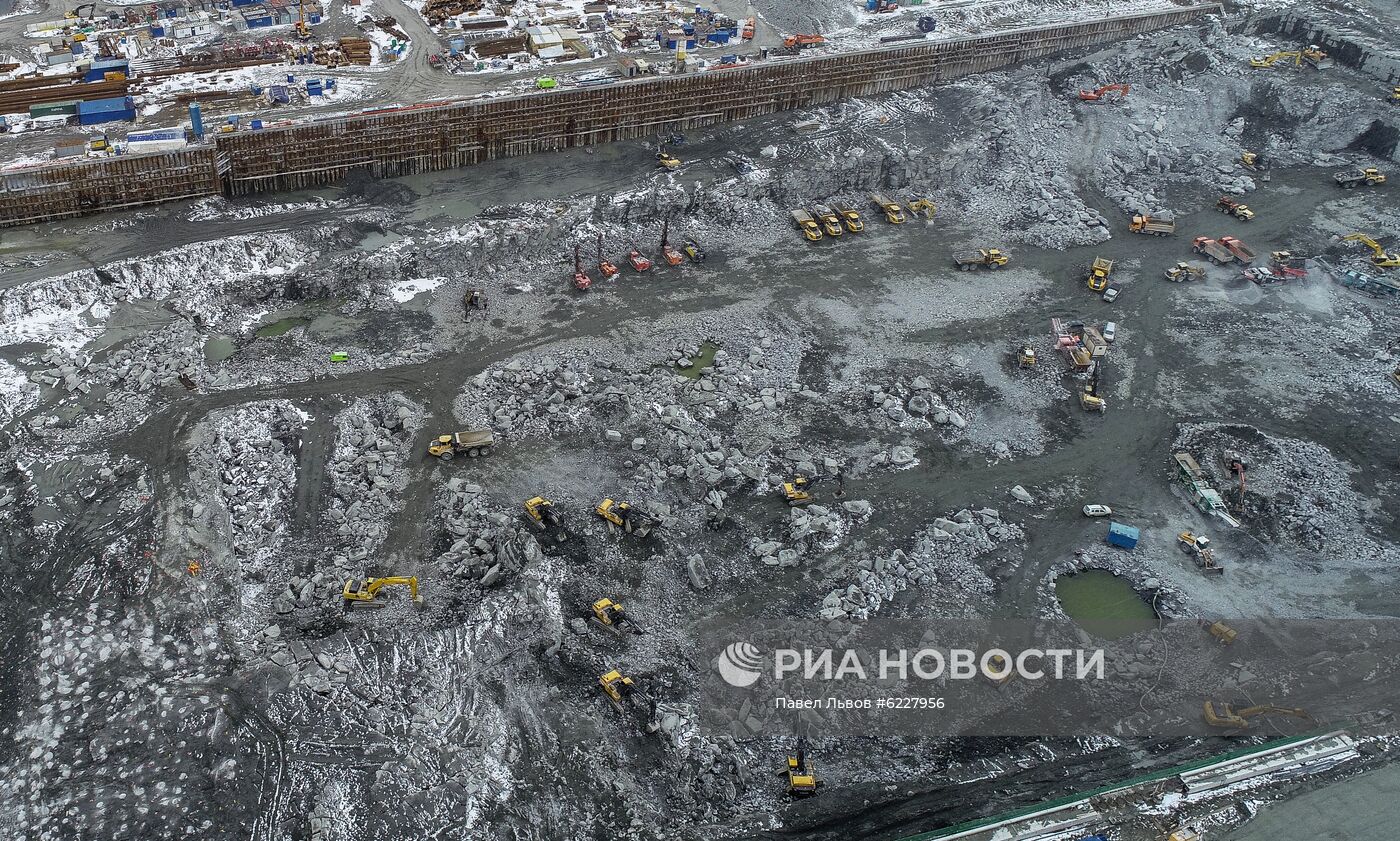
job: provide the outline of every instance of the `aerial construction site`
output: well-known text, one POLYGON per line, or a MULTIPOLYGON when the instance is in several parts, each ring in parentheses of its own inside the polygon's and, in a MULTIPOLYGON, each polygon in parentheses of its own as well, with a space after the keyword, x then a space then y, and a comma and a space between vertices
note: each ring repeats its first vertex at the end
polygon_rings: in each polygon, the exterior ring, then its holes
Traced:
POLYGON ((0 640, 0 839, 883 839, 1217 841, 1383 837, 1400 819, 1400 685, 1400 10, 1384 0, 1083 0, 727 0, 707 7, 648 0, 409 0, 111 3, 0 0, 0 640))

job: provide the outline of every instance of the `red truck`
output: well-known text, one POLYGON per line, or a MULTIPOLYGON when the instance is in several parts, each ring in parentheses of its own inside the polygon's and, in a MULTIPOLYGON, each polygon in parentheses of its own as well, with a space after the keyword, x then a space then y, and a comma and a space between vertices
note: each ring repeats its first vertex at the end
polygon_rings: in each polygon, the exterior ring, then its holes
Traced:
POLYGON ((1231 236, 1222 236, 1219 240, 1219 244, 1228 250, 1234 257, 1240 263, 1247 266, 1253 263, 1257 256, 1255 252, 1239 240, 1231 236))
POLYGON ((1217 265, 1233 262, 1236 257, 1220 243, 1213 239, 1203 236, 1197 236, 1193 242, 1193 251, 1204 256, 1217 265))

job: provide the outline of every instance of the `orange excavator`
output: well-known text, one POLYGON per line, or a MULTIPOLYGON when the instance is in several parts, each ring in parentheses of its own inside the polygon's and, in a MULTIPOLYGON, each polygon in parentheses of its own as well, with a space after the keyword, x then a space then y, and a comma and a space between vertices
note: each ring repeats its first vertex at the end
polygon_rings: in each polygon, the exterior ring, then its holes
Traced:
POLYGON ((663 221, 663 227, 661 243, 661 253, 668 265, 673 266, 681 264, 684 260, 684 255, 669 244, 668 237, 669 221, 663 221))
POLYGON ((1130 91, 1130 85, 1125 83, 1117 83, 1100 87, 1095 90, 1079 90, 1079 97, 1081 101, 1098 101, 1105 100, 1112 101, 1125 99, 1130 91), (1110 94, 1117 94, 1117 97, 1110 97, 1110 94))
POLYGON ((592 281, 590 277, 581 267, 580 252, 580 247, 575 245, 573 283, 576 290, 585 291, 591 287, 592 281))
POLYGON ((603 234, 599 233, 597 237, 598 266, 601 274, 604 279, 610 278, 619 275, 620 271, 616 265, 603 257, 603 234))

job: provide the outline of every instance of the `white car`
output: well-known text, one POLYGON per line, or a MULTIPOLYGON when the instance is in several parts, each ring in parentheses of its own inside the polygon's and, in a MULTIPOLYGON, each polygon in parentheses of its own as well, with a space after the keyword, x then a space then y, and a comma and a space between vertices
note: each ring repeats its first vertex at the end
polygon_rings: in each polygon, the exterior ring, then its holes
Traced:
POLYGON ((1109 321, 1105 324, 1102 333, 1103 338, 1108 342, 1114 342, 1116 335, 1116 322, 1109 321))
POLYGON ((1084 516, 1089 517, 1100 517, 1111 516, 1113 512, 1109 506, 1097 504, 1087 504, 1082 509, 1084 516))

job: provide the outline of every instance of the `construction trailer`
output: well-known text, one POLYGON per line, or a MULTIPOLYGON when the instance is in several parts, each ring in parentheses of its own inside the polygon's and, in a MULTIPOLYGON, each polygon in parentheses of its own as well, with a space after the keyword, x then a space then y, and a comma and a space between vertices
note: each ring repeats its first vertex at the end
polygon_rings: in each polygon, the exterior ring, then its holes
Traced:
POLYGON ((1106 542, 1111 545, 1127 549, 1134 549, 1140 540, 1140 530, 1135 527, 1111 521, 1106 538, 1106 542))

